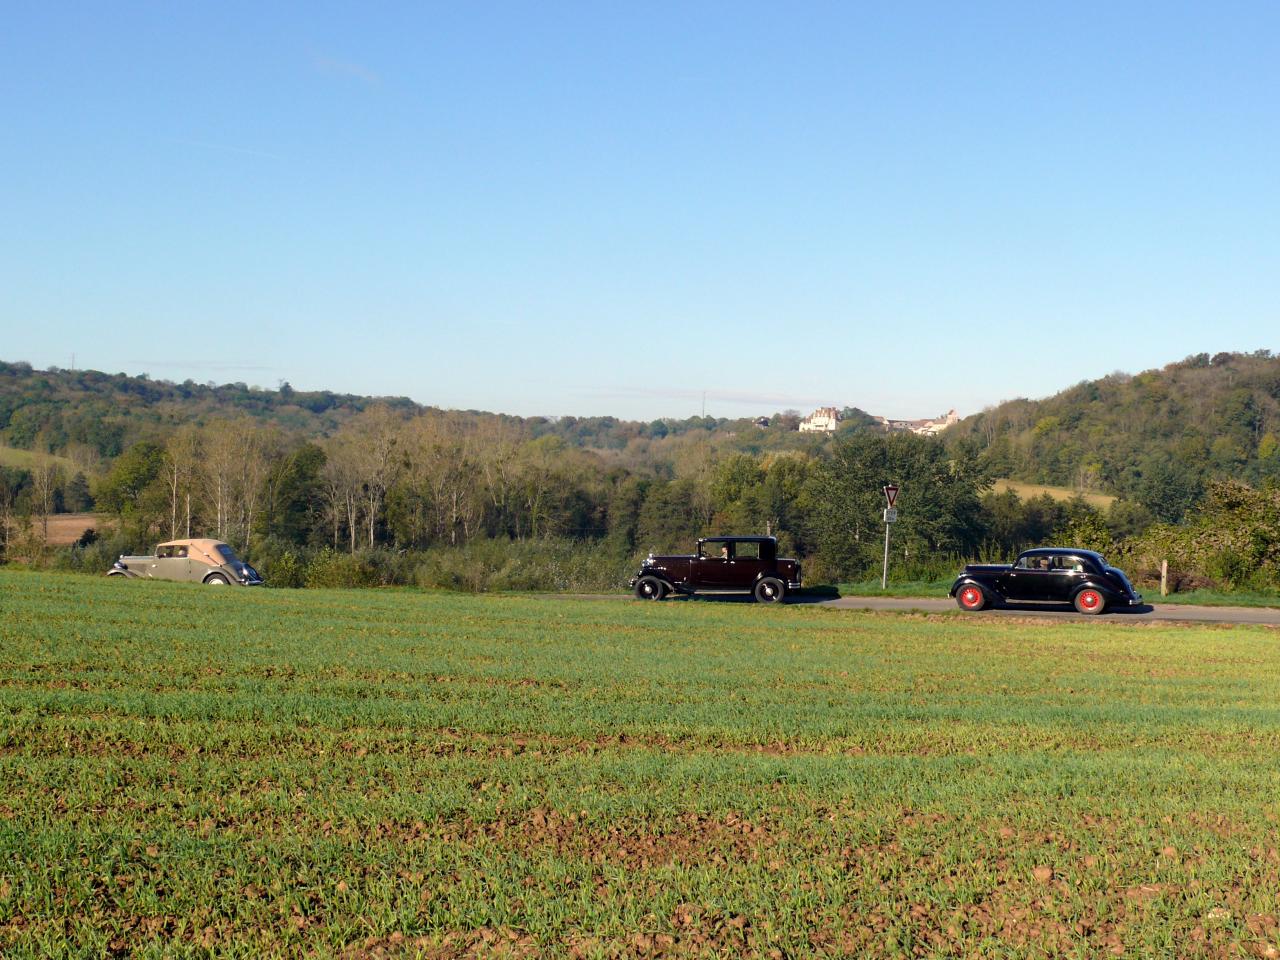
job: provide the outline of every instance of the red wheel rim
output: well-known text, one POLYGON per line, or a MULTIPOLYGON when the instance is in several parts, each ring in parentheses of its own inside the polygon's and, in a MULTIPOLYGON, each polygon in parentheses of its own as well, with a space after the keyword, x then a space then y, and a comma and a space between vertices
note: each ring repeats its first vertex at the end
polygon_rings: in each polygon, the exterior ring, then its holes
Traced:
POLYGON ((1080 596, 1080 602, 1082 607, 1089 610, 1095 609, 1100 604, 1100 596, 1094 591, 1089 590, 1083 592, 1080 596))
POLYGON ((971 587, 966 587, 961 594, 961 601, 964 606, 971 608, 980 605, 982 598, 981 592, 975 588, 971 587))

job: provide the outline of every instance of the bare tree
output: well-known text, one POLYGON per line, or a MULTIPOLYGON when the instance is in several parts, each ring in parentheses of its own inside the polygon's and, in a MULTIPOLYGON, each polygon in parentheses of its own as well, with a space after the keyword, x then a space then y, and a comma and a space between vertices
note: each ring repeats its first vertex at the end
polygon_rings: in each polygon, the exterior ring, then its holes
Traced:
POLYGON ((486 497, 483 473, 475 452, 475 440, 458 420, 428 414, 411 421, 405 429, 404 481, 415 509, 423 511, 435 538, 455 545, 472 537, 479 530, 484 514, 486 497))
POLYGON ((217 420, 210 423, 204 430, 202 447, 201 478, 205 500, 209 508, 209 517, 213 522, 213 532, 218 539, 227 540, 232 520, 236 468, 240 453, 240 435, 234 424, 227 420, 217 420))
POLYGON ((326 511, 332 525, 333 545, 337 550, 340 532, 344 526, 348 535, 350 552, 354 554, 357 548, 357 538, 360 528, 362 497, 359 457, 353 438, 345 434, 340 434, 325 443, 326 461, 321 472, 326 511))
POLYGON ((47 545, 49 516, 53 513, 55 495, 62 482, 63 472, 60 465, 49 457, 38 457, 31 468, 32 488, 32 506, 34 514, 40 519, 42 539, 47 545))
POLYGON ((242 521, 243 543, 247 549, 262 507, 268 481, 273 469, 285 456, 285 440, 279 428, 273 424, 255 425, 245 437, 244 453, 240 470, 240 513, 242 521))
POLYGON ((17 494, 17 482, 11 480, 10 474, 4 468, 0 468, 0 560, 7 554, 8 546, 14 530, 16 515, 15 509, 17 494))
POLYGON ((179 428, 166 442, 164 465, 164 474, 170 509, 170 539, 178 537, 180 515, 184 519, 184 536, 191 537, 192 495, 202 461, 202 448, 200 434, 194 425, 188 424, 179 428))
POLYGON ((567 486, 565 472, 568 458, 564 441, 558 436, 544 436, 524 444, 520 451, 518 480, 529 538, 547 535, 550 531, 553 504, 560 489, 567 486))
POLYGON ((520 429, 497 418, 486 418, 479 423, 472 435, 476 460, 493 514, 498 523, 507 524, 511 521, 512 506, 515 496, 519 449, 524 438, 520 429))
POLYGON ((246 548, 261 504, 266 479, 274 462, 284 448, 277 428, 259 424, 246 416, 232 420, 213 421, 204 429, 200 460, 202 484, 218 538, 246 548))
POLYGON ((343 432, 351 437, 355 467, 360 479, 361 508, 367 527, 368 543, 371 548, 374 544, 376 527, 387 492, 399 467, 399 462, 396 457, 403 421, 384 405, 378 405, 364 411, 345 426, 343 432))

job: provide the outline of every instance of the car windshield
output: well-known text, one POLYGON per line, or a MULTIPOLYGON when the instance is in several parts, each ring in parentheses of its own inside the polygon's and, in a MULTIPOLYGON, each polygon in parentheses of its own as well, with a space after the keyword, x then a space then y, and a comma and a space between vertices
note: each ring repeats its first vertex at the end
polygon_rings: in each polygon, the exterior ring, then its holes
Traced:
POLYGON ((220 544, 215 548, 217 553, 221 556, 225 563, 234 565, 238 563, 239 559, 236 555, 232 548, 225 544, 220 544))

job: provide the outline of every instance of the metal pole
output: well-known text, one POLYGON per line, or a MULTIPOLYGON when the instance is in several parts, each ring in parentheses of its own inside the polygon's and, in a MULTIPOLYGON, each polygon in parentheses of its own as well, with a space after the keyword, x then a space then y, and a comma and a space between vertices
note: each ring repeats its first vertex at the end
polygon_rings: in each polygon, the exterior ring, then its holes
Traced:
POLYGON ((882 571, 882 590, 887 589, 887 569, 889 553, 889 542, 890 524, 886 522, 885 527, 885 538, 884 559, 882 571))

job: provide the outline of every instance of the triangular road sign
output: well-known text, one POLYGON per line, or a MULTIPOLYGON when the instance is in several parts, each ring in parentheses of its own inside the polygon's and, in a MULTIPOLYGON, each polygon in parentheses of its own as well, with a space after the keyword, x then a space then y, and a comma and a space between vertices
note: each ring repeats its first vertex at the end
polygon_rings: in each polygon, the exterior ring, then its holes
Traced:
POLYGON ((899 490, 899 486, 895 484, 888 484, 883 487, 883 491, 890 509, 894 507, 899 490))

